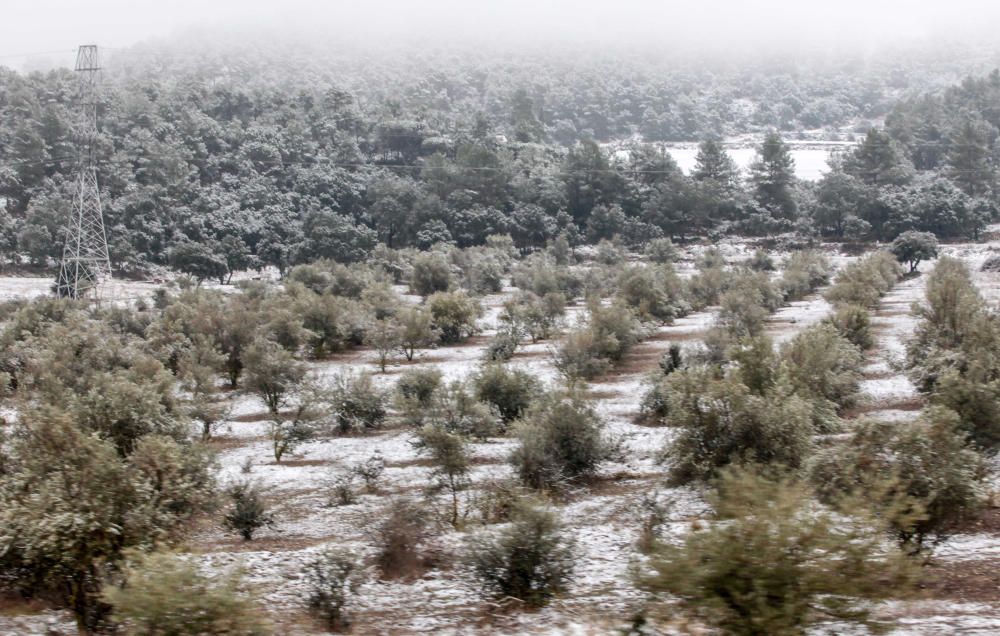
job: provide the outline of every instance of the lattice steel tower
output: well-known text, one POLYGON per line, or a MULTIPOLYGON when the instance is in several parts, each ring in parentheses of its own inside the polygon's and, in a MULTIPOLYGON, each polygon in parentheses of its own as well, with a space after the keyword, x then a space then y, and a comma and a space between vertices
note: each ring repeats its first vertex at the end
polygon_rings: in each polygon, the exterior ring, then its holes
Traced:
POLYGON ((65 242, 56 289, 57 296, 74 298, 82 298, 92 291, 96 296, 99 292, 101 284, 109 280, 112 274, 98 185, 95 161, 95 148, 98 131, 97 121, 98 88, 100 76, 100 58, 96 44, 79 46, 75 69, 81 79, 81 117, 78 130, 78 142, 80 150, 77 180, 77 194, 74 207, 67 224, 65 242))

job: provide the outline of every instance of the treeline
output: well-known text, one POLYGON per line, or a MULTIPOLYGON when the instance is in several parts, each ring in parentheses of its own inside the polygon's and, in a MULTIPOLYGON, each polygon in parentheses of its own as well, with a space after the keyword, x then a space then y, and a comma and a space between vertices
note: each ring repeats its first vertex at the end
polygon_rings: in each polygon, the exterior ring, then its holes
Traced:
MULTIPOLYGON (((294 88, 271 72, 242 77, 240 85, 181 69, 166 77, 148 78, 127 65, 120 75, 109 74, 100 114, 102 132, 95 146, 113 263, 124 273, 141 274, 154 265, 170 265, 204 278, 227 279, 232 272, 272 265, 281 271, 322 257, 349 263, 366 259, 376 245, 427 248, 435 244, 480 245, 491 235, 509 234, 522 252, 542 247, 560 235, 573 245, 617 236, 627 244, 664 236, 679 239, 724 233, 770 235, 793 231, 849 240, 889 240, 905 230, 931 231, 943 237, 973 237, 996 215, 995 174, 997 123, 989 105, 998 76, 970 82, 940 98, 904 103, 888 116, 886 130, 872 130, 857 149, 836 160, 833 171, 816 184, 797 181, 789 149, 776 132, 766 136, 747 175, 741 174, 713 136, 726 131, 694 126, 684 138, 704 138, 693 174, 686 176, 664 150, 640 143, 613 155, 588 137, 608 136, 597 131, 561 140, 550 134, 531 91, 512 85, 503 90, 504 116, 485 114, 470 102, 442 103, 425 91, 421 104, 402 106, 390 95, 364 102, 326 80, 303 78, 294 88), (912 124, 937 102, 940 113, 927 126, 912 124)), ((69 71, 24 76, 0 72, 0 144, 5 162, 0 170, 0 261, 50 266, 61 254, 65 216, 72 207, 76 146, 73 132, 75 79, 69 71)), ((608 98, 586 112, 618 113, 625 101, 608 98)))
POLYGON ((921 100, 901 103, 887 118, 885 129, 872 129, 856 149, 834 162, 832 171, 819 182, 812 192, 812 214, 817 232, 838 238, 888 240, 907 230, 932 232, 940 237, 977 237, 984 225, 997 216, 997 141, 1000 122, 988 102, 1000 93, 1000 73, 996 72, 981 80, 967 80, 961 88, 948 91, 943 97, 925 96, 921 100))

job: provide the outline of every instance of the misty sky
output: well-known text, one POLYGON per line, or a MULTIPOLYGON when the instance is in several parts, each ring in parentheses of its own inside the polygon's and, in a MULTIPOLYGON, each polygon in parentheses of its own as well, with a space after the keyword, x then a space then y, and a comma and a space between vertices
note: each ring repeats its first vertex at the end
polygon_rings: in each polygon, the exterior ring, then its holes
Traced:
POLYGON ((689 48, 747 45, 757 47, 873 45, 933 41, 971 31, 984 35, 1000 33, 1000 2, 993 0, 694 0, 688 2, 640 0, 352 0, 0 0, 0 64, 19 66, 26 54, 43 53, 36 60, 71 63, 77 44, 94 43, 107 47, 125 47, 146 40, 196 30, 204 33, 268 28, 335 38, 346 37, 370 44, 409 37, 438 40, 478 38, 544 40, 591 40, 598 42, 668 43, 689 48))

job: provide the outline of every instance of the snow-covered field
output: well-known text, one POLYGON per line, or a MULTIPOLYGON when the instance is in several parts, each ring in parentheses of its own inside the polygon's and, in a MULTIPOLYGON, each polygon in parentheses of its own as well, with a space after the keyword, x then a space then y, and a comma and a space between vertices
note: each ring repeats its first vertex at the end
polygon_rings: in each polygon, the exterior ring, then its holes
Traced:
MULTIPOLYGON (((598 483, 552 503, 578 544, 577 575, 567 594, 543 610, 530 613, 495 613, 477 597, 470 577, 457 560, 468 534, 443 530, 432 541, 442 556, 442 566, 411 582, 380 582, 370 571, 352 606, 356 634, 476 634, 607 633, 623 625, 644 601, 629 580, 629 566, 635 560, 642 498, 653 495, 671 500, 670 531, 679 534, 708 511, 696 489, 664 487, 665 468, 657 458, 673 432, 636 423, 646 377, 672 342, 696 343, 713 321, 717 310, 710 308, 658 328, 630 352, 618 369, 590 384, 590 393, 611 434, 622 440, 624 459, 603 467, 598 483)), ((323 439, 304 444, 279 465, 273 460, 264 422, 265 407, 252 396, 232 395, 231 419, 214 444, 219 448, 220 479, 223 483, 249 477, 267 486, 277 523, 245 543, 206 521, 189 539, 184 549, 210 569, 239 567, 287 633, 318 633, 305 617, 303 564, 331 544, 367 557, 372 554, 372 529, 402 497, 421 498, 431 470, 413 448, 411 431, 391 427, 372 435, 323 439), (335 475, 375 456, 383 458, 387 467, 376 492, 361 495, 355 505, 331 506, 330 493, 335 475)), ((856 416, 904 422, 914 418, 922 403, 912 383, 897 368, 916 324, 909 307, 922 299, 926 276, 904 279, 884 297, 873 321, 879 344, 867 354, 862 398, 856 416)), ((881 613, 897 619, 896 634, 1000 634, 1000 582, 991 597, 968 599, 959 594, 886 604, 881 613)), ((484 298, 483 335, 464 345, 425 351, 410 364, 397 364, 375 378, 381 386, 392 387, 402 370, 414 366, 437 368, 447 380, 468 378, 479 363, 508 291, 484 298)), ((956 536, 940 547, 937 558, 942 564, 1000 566, 1000 536, 987 531, 956 536)), ((783 308, 769 318, 767 332, 779 344, 822 319, 832 310, 819 292, 783 308)), ((473 444, 472 495, 486 483, 512 474, 505 458, 513 446, 511 439, 499 438, 473 444)), ((944 251, 969 262, 977 285, 992 303, 1000 299, 1000 275, 977 271, 994 245, 948 245, 944 251)), ((347 371, 377 371, 374 354, 363 349, 310 365, 319 379, 347 371)), ((558 381, 549 352, 554 343, 538 343, 521 348, 510 364, 529 370, 549 383, 558 381)), ((0 618, 0 634, 45 633, 44 621, 59 621, 58 616, 48 615, 32 622, 24 617, 0 618)), ((27 279, 0 279, 0 298, 44 294, 27 279)), ((753 251, 733 244, 725 249, 729 257, 743 258, 753 251)), ((152 285, 135 284, 135 294, 152 293, 152 285)), ((572 306, 568 320, 571 324, 582 308, 572 306)), ((928 273, 934 264, 927 261, 919 269, 928 273)), ((835 257, 839 266, 850 259, 835 257)))

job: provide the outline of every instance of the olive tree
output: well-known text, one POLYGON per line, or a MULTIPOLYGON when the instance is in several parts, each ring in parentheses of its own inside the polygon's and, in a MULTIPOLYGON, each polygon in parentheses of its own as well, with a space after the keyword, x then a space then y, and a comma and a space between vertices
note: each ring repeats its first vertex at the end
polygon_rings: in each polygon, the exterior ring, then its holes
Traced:
POLYGON ((439 340, 441 336, 440 330, 435 326, 431 313, 423 307, 408 307, 398 312, 397 318, 399 330, 398 336, 400 350, 408 361, 413 361, 417 349, 434 346, 439 340))
POLYGON ((470 540, 467 555, 483 595, 491 600, 517 599, 529 607, 543 607, 555 596, 565 591, 573 576, 575 556, 575 544, 561 526, 558 517, 551 511, 522 504, 514 512, 512 522, 502 530, 481 532, 470 540))
POLYGON ((605 435, 603 423, 594 409, 580 398, 572 395, 552 395, 545 398, 529 410, 515 431, 519 443, 510 456, 510 461, 519 477, 526 486, 537 489, 550 489, 585 480, 593 476, 601 464, 613 455, 615 448, 611 440, 605 435))
POLYGON ((167 553, 156 553, 134 558, 124 570, 122 584, 106 588, 103 599, 114 608, 113 617, 122 632, 130 636, 170 636, 180 634, 247 636, 265 636, 272 633, 262 611, 250 596, 240 590, 242 583, 237 572, 232 572, 213 577, 202 574, 194 561, 167 553))
POLYGON ((895 238, 889 248, 891 252, 900 263, 906 263, 910 273, 915 272, 921 261, 936 258, 938 251, 938 241, 936 235, 929 232, 907 231, 895 238))
POLYGON ((256 393, 265 404, 270 418, 269 430, 275 462, 280 462, 285 453, 293 450, 296 446, 312 437, 314 422, 320 417, 323 394, 316 385, 307 380, 305 366, 290 353, 275 342, 258 338, 246 352, 247 368, 245 383, 248 389, 256 393))
POLYGON ((986 502, 985 465, 983 457, 969 446, 958 415, 944 407, 934 406, 925 411, 916 421, 907 425, 874 421, 861 422, 848 440, 821 453, 814 462, 812 472, 820 494, 831 504, 844 497, 856 496, 889 518, 889 529, 907 552, 920 553, 964 527, 979 514, 986 502))
POLYGON ((436 481, 433 491, 446 490, 451 502, 447 521, 453 526, 457 526, 459 521, 459 493, 469 486, 469 477, 470 459, 465 438, 440 426, 430 424, 423 427, 417 434, 417 438, 414 444, 419 453, 428 455, 434 463, 433 474, 436 481))
POLYGON ((729 634, 759 634, 796 635, 808 633, 811 626, 832 620, 878 627, 871 614, 874 601, 907 595, 915 580, 913 569, 902 554, 884 546, 881 529, 867 520, 816 508, 806 485, 789 478, 773 479, 748 470, 731 470, 723 472, 712 500, 716 518, 687 533, 679 543, 655 542, 650 552, 648 566, 637 576, 640 587, 654 594, 670 593, 684 614, 729 634))

